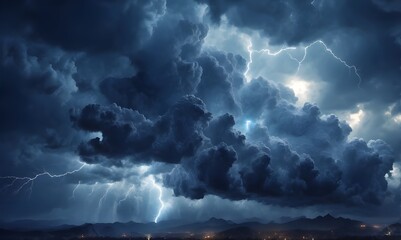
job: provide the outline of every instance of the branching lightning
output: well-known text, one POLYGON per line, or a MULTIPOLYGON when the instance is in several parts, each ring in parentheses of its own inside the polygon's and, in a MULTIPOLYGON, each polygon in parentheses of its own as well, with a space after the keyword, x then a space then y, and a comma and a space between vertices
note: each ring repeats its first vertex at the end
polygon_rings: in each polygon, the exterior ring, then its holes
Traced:
POLYGON ((68 175, 71 175, 83 169, 87 164, 83 163, 79 168, 74 170, 70 171, 60 174, 52 174, 47 171, 38 174, 33 177, 28 177, 8 176, 0 177, 0 179, 11 179, 12 181, 11 183, 5 186, 5 188, 8 188, 14 186, 14 184, 20 181, 22 182, 20 186, 13 193, 18 194, 24 187, 29 185, 30 183, 30 187, 28 189, 31 193, 34 181, 39 178, 43 176, 47 176, 51 178, 60 178, 64 177, 68 175))
POLYGON ((246 72, 245 70, 244 75, 249 82, 250 78, 249 76, 250 66, 253 62, 253 54, 254 52, 261 53, 265 53, 269 55, 270 56, 276 56, 280 54, 289 50, 294 50, 297 48, 295 47, 286 47, 274 52, 269 49, 265 49, 255 50, 253 48, 253 44, 251 40, 249 38, 248 40, 248 44, 247 48, 249 55, 249 60, 246 67, 246 72))
POLYGON ((100 208, 105 198, 109 192, 111 188, 113 185, 113 183, 109 183, 107 188, 106 190, 99 200, 98 204, 98 208, 100 211, 100 208))
POLYGON ((288 47, 282 48, 275 52, 270 50, 266 48, 267 49, 254 50, 252 42, 248 37, 248 44, 247 48, 249 55, 249 60, 246 67, 246 71, 244 73, 245 78, 249 81, 251 78, 249 75, 250 67, 253 62, 253 52, 262 53, 266 53, 270 56, 276 56, 282 53, 286 52, 290 58, 292 60, 296 61, 298 65, 295 75, 296 73, 297 75, 301 67, 307 56, 308 49, 314 45, 319 44, 323 46, 326 52, 327 52, 335 59, 341 63, 351 71, 353 71, 358 79, 358 87, 359 89, 362 81, 362 79, 360 75, 356 66, 348 64, 346 61, 339 57, 321 40, 317 40, 313 42, 305 47, 303 47, 303 56, 300 60, 291 55, 290 50, 297 50, 297 47, 288 47))
POLYGON ((162 199, 162 191, 161 187, 157 184, 154 178, 152 178, 152 183, 154 187, 155 188, 159 191, 159 195, 158 199, 160 203, 160 207, 156 216, 154 220, 155 223, 158 223, 158 220, 161 214, 163 209, 164 209, 164 203, 162 199))
POLYGON ((359 73, 357 68, 353 65, 349 65, 346 61, 337 56, 322 40, 315 40, 317 41, 313 42, 304 48, 304 53, 302 58, 298 63, 297 73, 298 73, 303 62, 306 58, 307 54, 307 50, 312 46, 316 44, 321 44, 328 53, 334 58, 345 66, 351 71, 352 70, 357 77, 359 81, 358 82, 358 87, 359 89, 362 79, 359 73))
POLYGON ((81 181, 79 181, 77 185, 74 187, 71 198, 74 199, 75 199, 75 193, 76 191, 79 187, 81 183, 81 181))
POLYGON ((95 182, 95 185, 94 183, 91 189, 91 193, 90 191, 89 196, 91 196, 94 192, 94 190, 96 186, 98 183, 99 182, 95 182))
POLYGON ((125 195, 124 198, 123 198, 118 201, 118 205, 122 204, 121 203, 121 202, 126 201, 128 197, 132 191, 135 187, 135 185, 132 185, 128 190, 125 195))

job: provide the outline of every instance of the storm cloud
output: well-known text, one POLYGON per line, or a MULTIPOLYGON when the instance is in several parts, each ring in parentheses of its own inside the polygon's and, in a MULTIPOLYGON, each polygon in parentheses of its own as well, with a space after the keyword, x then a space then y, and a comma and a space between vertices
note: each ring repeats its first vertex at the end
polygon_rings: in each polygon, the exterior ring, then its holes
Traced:
POLYGON ((70 222, 131 220, 151 221, 158 203, 153 197, 152 184, 160 184, 171 207, 163 218, 190 218, 192 200, 202 201, 203 206, 214 205, 222 207, 221 216, 235 218, 242 215, 223 206, 243 201, 248 208, 290 209, 298 215, 310 210, 316 215, 322 212, 348 213, 362 218, 371 215, 392 219, 399 216, 399 185, 395 184, 400 159, 401 85, 399 81, 401 61, 401 6, 392 1, 250 1, 162 1, 44 1, 24 1, 0 2, 0 113, 0 140, 1 176, 34 176, 43 170, 58 173, 67 172, 82 166, 82 170, 62 178, 40 178, 30 185, 4 177, 0 183, 6 187, 0 194, 0 207, 4 220, 27 218, 58 218, 66 215, 70 222), (279 54, 268 54, 250 51, 267 47, 279 48, 292 47, 279 54), (77 217, 85 206, 93 212, 81 219, 77 217), (52 200, 44 197, 55 188, 57 197, 52 200))

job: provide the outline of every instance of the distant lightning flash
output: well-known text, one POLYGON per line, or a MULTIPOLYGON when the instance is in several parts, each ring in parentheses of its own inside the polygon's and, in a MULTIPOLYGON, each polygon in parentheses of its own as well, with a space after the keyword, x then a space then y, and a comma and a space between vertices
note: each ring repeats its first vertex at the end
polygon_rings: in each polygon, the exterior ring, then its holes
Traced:
POLYGON ((98 208, 100 212, 100 208, 103 203, 103 201, 109 192, 112 186, 113 186, 112 182, 111 184, 108 184, 108 186, 106 190, 100 199, 99 198, 98 207, 98 208))
POLYGON ((125 198, 123 198, 118 201, 118 205, 122 204, 121 203, 121 202, 126 201, 128 197, 132 191, 135 187, 135 185, 132 185, 128 190, 124 197, 125 198))
POLYGON ((89 194, 90 197, 93 193, 95 188, 98 183, 99 182, 95 182, 95 185, 94 183, 91 189, 91 192, 89 194))
POLYGON ((275 52, 271 51, 270 49, 266 49, 254 50, 252 42, 248 37, 248 44, 247 48, 249 55, 249 60, 246 67, 246 71, 244 73, 245 78, 249 81, 250 79, 249 73, 251 64, 253 63, 253 52, 262 53, 266 53, 270 56, 276 56, 284 52, 286 52, 290 58, 292 60, 296 61, 298 65, 297 70, 295 74, 298 74, 303 62, 305 61, 307 55, 308 49, 314 45, 319 44, 323 46, 326 52, 327 52, 334 58, 341 63, 351 71, 352 70, 358 79, 358 87, 359 89, 362 81, 362 79, 360 75, 356 66, 348 64, 346 61, 339 57, 321 40, 317 40, 303 48, 303 55, 301 61, 293 56, 287 51, 299 49, 296 47, 288 47, 282 48, 275 52))
POLYGON ((246 120, 245 126, 245 130, 248 131, 249 131, 250 127, 250 126, 252 123, 252 121, 250 120, 246 120))
POLYGON ((74 199, 75 199, 75 193, 79 186, 80 186, 81 182, 80 180, 73 190, 71 198, 74 199))
POLYGON ((156 183, 154 178, 152 178, 152 183, 155 188, 159 191, 159 195, 158 199, 160 203, 160 207, 158 211, 157 215, 154 220, 155 223, 158 223, 158 220, 161 214, 164 207, 164 203, 162 199, 162 191, 161 187, 157 184, 156 183))
POLYGON ((60 174, 52 174, 47 171, 38 174, 33 177, 24 177, 12 176, 8 176, 0 177, 0 179, 11 179, 12 181, 11 183, 5 186, 5 188, 8 188, 13 186, 16 182, 21 181, 22 181, 22 183, 19 188, 15 191, 15 194, 18 194, 23 188, 29 184, 31 184, 29 188, 28 188, 31 193, 32 191, 32 187, 35 180, 42 176, 47 176, 51 178, 60 178, 64 177, 68 175, 71 175, 83 169, 87 164, 83 163, 79 168, 74 170, 70 171, 60 174))

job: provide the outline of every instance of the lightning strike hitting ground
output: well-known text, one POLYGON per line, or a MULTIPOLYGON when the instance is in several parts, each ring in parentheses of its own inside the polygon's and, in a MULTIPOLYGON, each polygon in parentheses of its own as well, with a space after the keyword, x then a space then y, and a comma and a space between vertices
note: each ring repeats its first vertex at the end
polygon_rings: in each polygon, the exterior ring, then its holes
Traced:
POLYGON ((79 171, 88 164, 84 163, 79 167, 80 168, 70 171, 60 174, 52 174, 47 171, 38 174, 33 177, 28 177, 8 176, 0 177, 0 179, 11 179, 12 181, 11 183, 5 186, 5 188, 8 188, 13 186, 16 182, 21 181, 22 183, 13 193, 18 194, 23 188, 29 184, 31 184, 29 188, 28 188, 32 193, 32 188, 34 181, 40 177, 45 176, 47 176, 51 178, 58 178, 65 177, 65 176, 73 174, 79 171))
POLYGON ((155 179, 153 177, 152 179, 152 183, 155 188, 159 191, 159 195, 158 199, 160 203, 160 207, 158 211, 157 215, 154 220, 155 223, 158 223, 158 220, 164 207, 164 203, 162 199, 162 191, 161 187, 157 184, 156 183, 155 179))

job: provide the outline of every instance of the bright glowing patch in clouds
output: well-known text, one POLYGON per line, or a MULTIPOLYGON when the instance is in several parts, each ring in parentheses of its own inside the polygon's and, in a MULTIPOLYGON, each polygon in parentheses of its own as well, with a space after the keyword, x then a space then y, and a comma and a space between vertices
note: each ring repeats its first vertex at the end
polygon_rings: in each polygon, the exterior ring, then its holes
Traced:
POLYGON ((246 120, 245 126, 245 130, 248 131, 249 131, 250 126, 252 123, 252 121, 250 120, 246 120))
POLYGON ((393 117, 394 122, 399 123, 397 124, 401 124, 401 114, 398 114, 400 115, 395 115, 397 116, 393 117))
POLYGON ((146 165, 142 165, 138 167, 138 173, 141 175, 145 174, 150 168, 150 166, 146 165))
POLYGON ((395 108, 395 104, 391 104, 393 105, 390 105, 385 113, 385 117, 386 116, 396 123, 397 124, 401 124, 401 114, 394 114, 392 113, 394 108, 395 108))
POLYGON ((365 115, 364 111, 361 109, 360 108, 359 104, 358 107, 359 108, 358 112, 350 114, 347 119, 348 124, 354 129, 358 128, 365 115))
POLYGON ((393 164, 393 170, 390 171, 390 174, 386 174, 386 179, 389 185, 389 187, 396 188, 398 188, 401 184, 401 170, 399 165, 397 164, 393 164))
POLYGON ((298 99, 297 103, 300 105, 303 105, 306 101, 310 100, 310 96, 311 83, 308 82, 297 77, 293 77, 289 79, 285 85, 293 90, 295 94, 298 99))

